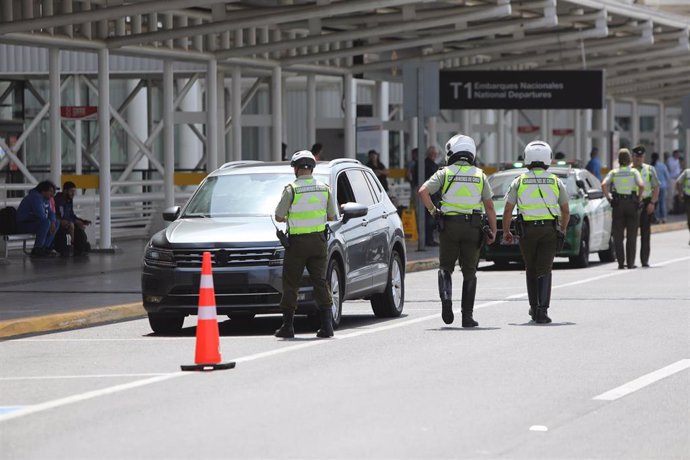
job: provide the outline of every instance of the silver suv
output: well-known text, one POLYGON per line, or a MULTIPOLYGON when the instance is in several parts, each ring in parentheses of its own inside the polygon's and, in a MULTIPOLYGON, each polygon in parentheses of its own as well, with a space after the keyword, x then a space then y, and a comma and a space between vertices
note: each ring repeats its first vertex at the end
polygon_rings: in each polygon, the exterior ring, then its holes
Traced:
MULTIPOLYGON (((197 313, 197 305, 202 255, 205 250, 212 253, 214 284, 218 314, 228 315, 232 319, 251 319, 257 314, 278 313, 282 287, 282 267, 284 251, 277 238, 272 215, 285 186, 294 180, 294 172, 288 163, 241 162, 228 163, 212 173, 204 180, 183 208, 173 207, 163 213, 164 220, 173 222, 165 229, 155 234, 145 249, 141 282, 143 301, 153 332, 174 333, 182 328, 185 316, 197 313)), ((406 256, 402 222, 380 183, 371 170, 355 160, 340 159, 329 162, 319 162, 314 171, 314 177, 330 186, 338 206, 338 220, 329 224, 327 277, 333 294, 333 320, 336 327, 341 321, 343 301, 355 299, 369 299, 377 317, 396 317, 402 313, 404 302, 404 275, 406 256)), ((306 270, 300 294, 298 314, 315 315, 317 310, 306 270)))

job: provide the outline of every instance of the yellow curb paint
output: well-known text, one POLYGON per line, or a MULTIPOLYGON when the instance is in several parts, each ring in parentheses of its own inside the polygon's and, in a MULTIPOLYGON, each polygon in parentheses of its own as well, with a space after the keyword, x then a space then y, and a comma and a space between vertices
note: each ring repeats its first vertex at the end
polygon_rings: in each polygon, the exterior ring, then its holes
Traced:
POLYGON ((651 226, 651 233, 658 233, 674 231, 683 230, 687 228, 686 222, 675 222, 673 223, 659 224, 651 226))
POLYGON ((0 338, 8 338, 35 333, 52 332, 102 324, 114 321, 144 317, 146 313, 141 302, 132 303, 56 314, 0 321, 0 338))

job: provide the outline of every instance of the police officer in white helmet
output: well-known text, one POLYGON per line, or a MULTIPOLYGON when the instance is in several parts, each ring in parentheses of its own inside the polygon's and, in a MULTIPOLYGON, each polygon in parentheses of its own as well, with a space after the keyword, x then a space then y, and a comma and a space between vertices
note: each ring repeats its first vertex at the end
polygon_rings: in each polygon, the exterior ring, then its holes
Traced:
POLYGON ((419 194, 427 211, 441 221, 439 257, 440 269, 438 273, 439 292, 442 303, 442 319, 447 325, 455 321, 452 306, 452 275, 457 260, 460 265, 463 277, 461 309, 462 313, 462 327, 474 327, 479 325, 473 318, 473 309, 477 283, 476 274, 481 245, 484 240, 489 244, 493 243, 496 233, 496 217, 492 199, 492 191, 483 171, 475 166, 476 147, 472 138, 458 133, 446 142, 447 166, 437 171, 419 190, 419 194), (490 230, 489 235, 485 238, 482 227, 484 212, 488 218, 490 230), (430 196, 441 191, 440 209, 437 209, 430 196))
POLYGON ((545 141, 533 141, 526 146, 524 152, 524 162, 529 171, 522 174, 513 181, 505 196, 505 206, 503 216, 503 243, 513 244, 513 235, 510 230, 513 208, 518 205, 518 220, 517 225, 521 227, 520 250, 526 267, 526 280, 530 307, 529 314, 536 323, 551 323, 547 313, 550 303, 553 259, 563 241, 569 218, 568 194, 565 186, 557 176, 546 171, 552 160, 552 149, 545 141))
POLYGON ((327 251, 326 222, 335 220, 336 216, 334 201, 328 186, 316 180, 312 174, 317 162, 311 151, 303 150, 295 153, 292 157, 291 162, 296 178, 294 182, 285 187, 280 201, 275 210, 275 220, 288 223, 289 247, 286 248, 283 265, 283 293, 280 305, 283 312, 283 324, 274 336, 282 338, 294 338, 293 320, 297 304, 298 294, 305 267, 314 286, 314 297, 320 312, 321 327, 317 333, 317 337, 324 338, 333 337, 332 299, 330 289, 326 280, 327 251))

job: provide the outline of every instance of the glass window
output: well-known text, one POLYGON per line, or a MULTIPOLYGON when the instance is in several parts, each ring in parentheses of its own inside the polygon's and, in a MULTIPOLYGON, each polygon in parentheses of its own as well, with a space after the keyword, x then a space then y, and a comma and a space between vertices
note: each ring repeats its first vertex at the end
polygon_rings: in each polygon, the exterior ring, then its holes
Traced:
POLYGON ((346 203, 356 201, 354 195, 353 191, 347 176, 345 172, 343 172, 338 175, 337 184, 337 201, 338 207, 346 203))
MULTIPOLYGON (((191 199, 182 217, 229 217, 259 215, 272 215, 286 185, 294 181, 294 174, 258 173, 250 174, 235 174, 209 177, 191 199)), ((316 179, 327 184, 328 177, 318 175, 316 179)))
POLYGON ((374 175, 367 171, 364 173, 372 191, 374 198, 376 203, 380 202, 380 197, 383 192, 382 186, 381 185, 374 175))
POLYGON ((513 173, 500 174, 496 174, 489 177, 488 181, 491 186, 493 194, 493 199, 497 200, 501 200, 503 199, 511 184, 514 179, 524 172, 524 170, 520 170, 513 173))
POLYGON ((370 206, 376 203, 372 194, 369 186, 361 170, 348 170, 346 173, 351 185, 355 198, 356 202, 363 205, 370 206))

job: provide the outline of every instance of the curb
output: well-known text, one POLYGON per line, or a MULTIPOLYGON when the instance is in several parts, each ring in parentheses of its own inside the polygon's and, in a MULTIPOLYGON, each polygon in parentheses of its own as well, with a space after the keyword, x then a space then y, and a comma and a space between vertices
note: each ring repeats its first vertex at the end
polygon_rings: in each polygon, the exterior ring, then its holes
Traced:
POLYGON ((91 309, 41 316, 0 321, 0 339, 15 338, 19 336, 48 332, 55 332, 104 324, 112 322, 145 317, 146 314, 141 302, 91 309))
MULTIPOLYGON (((141 302, 132 303, 70 312, 10 320, 0 321, 0 340, 15 338, 22 336, 42 333, 63 331, 146 317, 146 313, 141 302)), ((439 265, 437 257, 410 261, 406 262, 406 272, 410 273, 428 270, 437 269, 439 265)), ((676 222, 652 226, 651 233, 657 233, 684 230, 687 226, 685 222, 676 222)))

